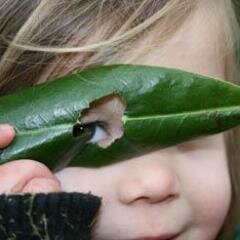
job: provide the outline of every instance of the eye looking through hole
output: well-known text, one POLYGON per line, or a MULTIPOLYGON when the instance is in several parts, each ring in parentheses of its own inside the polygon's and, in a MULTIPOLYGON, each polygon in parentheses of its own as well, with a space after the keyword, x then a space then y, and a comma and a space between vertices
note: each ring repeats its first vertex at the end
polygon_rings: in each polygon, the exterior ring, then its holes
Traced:
POLYGON ((97 100, 93 101, 88 108, 82 111, 81 116, 79 120, 80 122, 75 125, 73 131, 73 136, 78 136, 86 130, 91 130, 92 134, 90 138, 89 143, 94 143, 98 144, 101 148, 106 148, 112 144, 115 140, 121 138, 123 134, 123 124, 122 120, 124 113, 126 107, 123 99, 119 95, 115 94, 110 95, 106 96, 97 100))
POLYGON ((106 131, 103 127, 99 125, 95 125, 95 127, 92 135, 89 141, 87 142, 92 143, 96 143, 102 140, 106 140, 108 136, 108 135, 106 131))
POLYGON ((107 131, 105 130, 104 123, 100 122, 91 122, 93 123, 84 124, 78 123, 74 125, 73 130, 73 136, 76 137, 80 136, 80 135, 89 130, 91 133, 90 137, 87 143, 96 143, 102 140, 103 140, 107 139, 108 135, 107 131))

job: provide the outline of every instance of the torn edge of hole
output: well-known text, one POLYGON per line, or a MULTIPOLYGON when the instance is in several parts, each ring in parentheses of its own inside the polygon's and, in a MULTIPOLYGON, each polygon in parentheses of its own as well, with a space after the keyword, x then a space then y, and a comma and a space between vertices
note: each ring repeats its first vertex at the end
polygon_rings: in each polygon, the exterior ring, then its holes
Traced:
POLYGON ((126 107, 126 104, 123 98, 117 93, 112 93, 112 94, 105 96, 94 101, 90 103, 88 108, 84 109, 81 113, 79 118, 73 129, 73 135, 78 136, 83 131, 85 127, 92 128, 92 137, 96 129, 96 126, 100 126, 107 133, 107 137, 102 139, 97 142, 98 146, 105 148, 109 147, 115 140, 121 138, 124 132, 124 125, 123 118, 126 107))

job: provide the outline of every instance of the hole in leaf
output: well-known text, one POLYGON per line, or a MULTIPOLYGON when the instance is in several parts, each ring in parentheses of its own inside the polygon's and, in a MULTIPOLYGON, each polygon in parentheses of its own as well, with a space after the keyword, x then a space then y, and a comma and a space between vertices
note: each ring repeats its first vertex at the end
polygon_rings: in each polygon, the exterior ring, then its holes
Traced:
POLYGON ((115 140, 122 137, 123 133, 123 124, 122 119, 125 109, 125 104, 123 99, 119 95, 115 94, 110 95, 106 96, 97 100, 93 101, 88 108, 82 111, 79 125, 77 125, 75 130, 73 134, 81 133, 87 126, 87 128, 91 127, 93 131, 92 137, 88 142, 97 143, 101 148, 106 148, 112 144, 115 140))

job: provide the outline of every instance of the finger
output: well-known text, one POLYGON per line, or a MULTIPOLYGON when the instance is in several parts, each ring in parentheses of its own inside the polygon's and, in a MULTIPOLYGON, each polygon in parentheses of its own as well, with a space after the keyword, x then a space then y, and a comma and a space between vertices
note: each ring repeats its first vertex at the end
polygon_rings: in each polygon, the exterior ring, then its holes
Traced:
POLYGON ((39 162, 31 160, 16 160, 18 161, 14 161, 1 165, 0 168, 0 193, 12 194, 13 193, 18 193, 22 192, 25 186, 31 181, 36 178, 42 178, 51 179, 59 183, 59 187, 60 186, 60 182, 51 172, 45 165, 39 162))
POLYGON ((0 124, 0 148, 4 148, 5 147, 9 144, 10 144, 13 139, 15 135, 15 132, 13 127, 8 124, 0 124))
POLYGON ((55 180, 57 179, 43 178, 35 178, 32 180, 26 185, 25 186, 22 191, 24 193, 38 193, 45 192, 43 193, 53 192, 57 192, 61 191, 61 187, 59 181, 55 180))

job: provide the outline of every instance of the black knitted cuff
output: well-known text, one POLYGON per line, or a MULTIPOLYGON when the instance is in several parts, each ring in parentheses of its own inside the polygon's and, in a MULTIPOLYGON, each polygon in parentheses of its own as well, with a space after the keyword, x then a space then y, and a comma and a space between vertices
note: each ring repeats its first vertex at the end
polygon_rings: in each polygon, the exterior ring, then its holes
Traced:
POLYGON ((91 229, 92 227, 101 203, 101 199, 90 194, 76 193, 77 192, 70 193, 61 192, 57 193, 50 193, 46 194, 42 193, 34 194, 12 195, 0 195, 0 239, 3 240, 13 239, 20 240, 43 240, 41 239, 50 240, 89 240, 91 236, 91 229))

